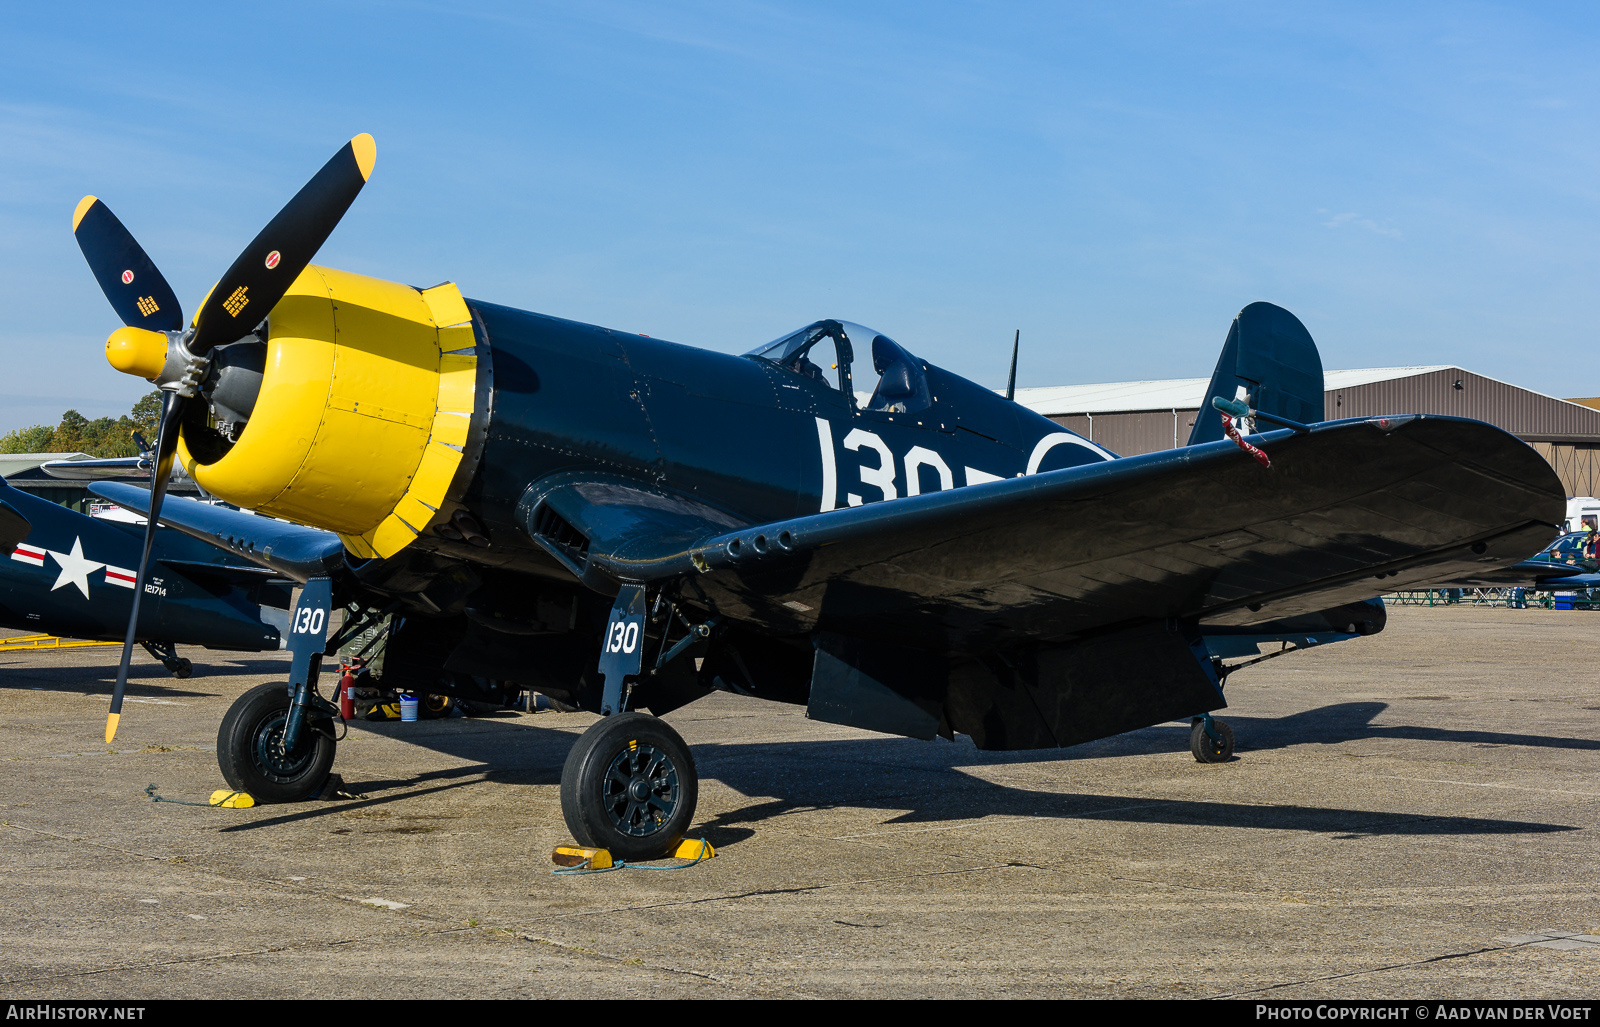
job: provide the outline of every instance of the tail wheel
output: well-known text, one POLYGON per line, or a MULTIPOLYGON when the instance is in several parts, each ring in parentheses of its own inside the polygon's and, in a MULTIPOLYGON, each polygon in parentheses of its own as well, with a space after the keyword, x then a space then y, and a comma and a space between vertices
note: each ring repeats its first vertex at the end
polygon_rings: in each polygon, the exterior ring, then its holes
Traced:
POLYGON ((1230 726, 1224 721, 1212 719, 1212 729, 1217 737, 1213 738, 1206 730, 1205 719, 1196 717, 1191 724, 1191 750, 1196 760, 1202 763, 1223 763, 1231 759, 1234 752, 1234 736, 1230 726))
POLYGON ((332 723, 325 718, 305 723, 294 751, 284 752, 281 742, 291 700, 283 683, 267 683, 247 692, 231 706, 218 729, 217 758, 223 777, 232 788, 249 793, 260 803, 303 801, 317 792, 328 776, 337 746, 330 733, 332 723))
POLYGON ((566 760, 561 777, 561 799, 565 822, 579 845, 604 848, 623 860, 658 859, 672 852, 691 826, 697 800, 698 778, 690 751, 676 731, 659 719, 634 711, 605 717, 581 736, 566 760))

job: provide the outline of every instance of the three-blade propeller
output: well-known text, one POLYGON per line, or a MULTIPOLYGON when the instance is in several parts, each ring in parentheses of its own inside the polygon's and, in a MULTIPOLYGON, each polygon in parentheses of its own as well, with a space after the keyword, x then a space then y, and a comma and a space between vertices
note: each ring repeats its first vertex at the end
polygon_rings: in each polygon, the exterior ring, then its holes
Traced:
POLYGON ((192 402, 205 402, 199 391, 213 350, 247 337, 284 296, 341 219, 369 177, 375 161, 375 142, 369 134, 356 135, 287 203, 230 266, 203 303, 188 332, 182 331, 182 311, 175 294, 144 250, 104 203, 87 195, 74 212, 74 234, 102 290, 126 326, 108 339, 108 357, 118 344, 135 355, 114 364, 144 374, 164 392, 153 462, 150 509, 123 651, 106 726, 105 742, 112 742, 118 726, 159 513, 168 486, 181 425, 192 402))

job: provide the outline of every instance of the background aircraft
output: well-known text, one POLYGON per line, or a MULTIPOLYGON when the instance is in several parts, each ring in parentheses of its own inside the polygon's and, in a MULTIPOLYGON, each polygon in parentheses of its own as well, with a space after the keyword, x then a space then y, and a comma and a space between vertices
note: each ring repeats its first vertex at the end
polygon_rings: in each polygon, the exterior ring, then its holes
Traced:
MULTIPOLYGON (((329 608, 350 581, 407 615, 388 645, 389 676, 508 678, 604 716, 574 746, 562 773, 562 811, 576 839, 634 860, 666 853, 691 824, 698 786, 691 752, 659 716, 715 689, 806 706, 811 718, 921 738, 965 733, 984 749, 1062 746, 1191 716, 1197 757, 1227 758, 1232 736, 1209 713, 1226 705, 1206 634, 1377 631, 1372 595, 1513 564, 1550 541, 1566 503, 1557 475, 1529 446, 1489 424, 1445 417, 1399 416, 1322 423, 1322 364, 1305 326, 1282 308, 1252 303, 1234 321, 1207 396, 1224 414, 1199 418, 1186 448, 1123 459, 990 391, 919 359, 888 336, 841 320, 820 320, 737 357, 464 298, 452 283, 424 290, 309 264, 373 169, 373 140, 358 135, 312 178, 222 275, 187 330, 172 289, 103 202, 85 197, 73 228, 100 285, 126 324, 106 341, 112 366, 155 382, 165 393, 151 502, 159 510, 175 454, 203 489, 239 505, 338 533, 338 548, 273 523, 231 547, 306 583, 291 623, 289 687, 265 685, 236 702, 219 732, 219 760, 230 783, 269 801, 303 797, 319 786, 334 756, 333 707, 316 692, 329 608)), ((116 730, 122 675, 107 732, 116 730)))
MULTIPOLYGON (((0 563, 0 626, 67 637, 112 641, 123 639, 127 631, 144 528, 87 516, 14 488, 0 479, 0 544, 9 558, 0 563)), ((157 533, 136 639, 177 677, 189 677, 190 661, 177 655, 174 644, 199 645, 214 649, 255 651, 281 648, 289 620, 290 582, 258 565, 172 530, 157 533)))
POLYGON ((1597 542, 1595 532, 1579 531, 1563 535, 1537 554, 1510 567, 1494 571, 1484 571, 1444 583, 1448 587, 1487 587, 1521 586, 1538 591, 1578 590, 1600 588, 1600 555, 1596 551, 1597 542))

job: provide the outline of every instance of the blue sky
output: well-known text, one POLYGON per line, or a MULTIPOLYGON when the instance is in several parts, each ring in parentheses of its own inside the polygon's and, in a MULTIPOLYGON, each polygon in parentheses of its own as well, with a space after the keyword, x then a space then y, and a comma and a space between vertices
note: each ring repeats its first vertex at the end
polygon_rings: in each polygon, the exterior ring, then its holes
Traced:
POLYGON ((376 135, 377 171, 317 261, 422 286, 454 279, 467 295, 712 348, 739 352, 822 316, 871 324, 925 358, 989 385, 1002 385, 1012 330, 1022 329, 1021 386, 1207 375, 1236 310, 1259 298, 1286 305, 1307 323, 1330 368, 1450 362, 1559 396, 1600 395, 1596 278, 1600 270, 1600 20, 1589 6, 1446 3, 674 3, 46 5, 0 4, 0 333, 12 372, 0 389, 0 430, 54 419, 69 405, 91 416, 122 411, 147 388, 103 363, 102 340, 117 325, 70 237, 70 211, 85 192, 101 196, 142 241, 191 311, 211 282, 288 197, 354 132, 376 135))

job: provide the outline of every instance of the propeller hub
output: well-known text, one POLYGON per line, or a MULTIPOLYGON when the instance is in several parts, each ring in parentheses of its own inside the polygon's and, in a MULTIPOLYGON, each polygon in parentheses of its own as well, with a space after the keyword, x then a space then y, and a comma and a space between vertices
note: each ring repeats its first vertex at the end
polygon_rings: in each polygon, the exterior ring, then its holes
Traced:
POLYGON ((106 339, 106 356, 109 363, 118 371, 146 379, 155 379, 160 375, 167 363, 169 347, 169 338, 165 333, 129 326, 117 329, 106 339))

